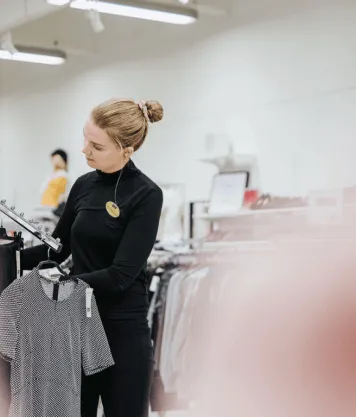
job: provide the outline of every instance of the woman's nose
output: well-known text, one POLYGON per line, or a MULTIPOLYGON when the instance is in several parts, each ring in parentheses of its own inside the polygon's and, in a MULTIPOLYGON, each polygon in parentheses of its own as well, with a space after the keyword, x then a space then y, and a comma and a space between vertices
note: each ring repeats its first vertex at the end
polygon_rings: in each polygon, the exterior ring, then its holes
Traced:
POLYGON ((88 152, 88 144, 89 143, 85 142, 83 148, 82 147, 82 152, 83 154, 87 154, 88 152))

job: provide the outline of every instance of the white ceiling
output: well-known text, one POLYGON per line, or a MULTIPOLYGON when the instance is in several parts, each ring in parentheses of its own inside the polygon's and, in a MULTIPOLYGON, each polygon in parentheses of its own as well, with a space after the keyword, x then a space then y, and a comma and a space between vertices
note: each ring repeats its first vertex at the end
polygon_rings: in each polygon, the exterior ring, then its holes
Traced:
MULTIPOLYGON (((255 0, 191 0, 191 4, 197 4, 201 12, 201 18, 208 17, 218 19, 224 18, 224 16, 219 16, 220 12, 225 13, 226 17, 231 17, 232 14, 238 15, 239 19, 244 22, 250 19, 254 20, 267 17, 271 18, 283 16, 284 14, 306 8, 322 6, 333 3, 339 5, 345 3, 352 3, 356 0, 255 0)), ((63 10, 57 7, 49 5, 45 0, 0 0, 0 33, 13 28, 21 26, 24 24, 54 13, 62 13, 63 10)), ((160 2, 173 4, 177 4, 179 0, 153 0, 160 2)), ((73 10, 65 10, 68 12, 73 13, 73 10)), ((69 14, 63 14, 63 16, 69 16, 69 14)))
POLYGON ((0 33, 4 32, 15 27, 32 20, 36 19, 45 15, 52 12, 57 11, 54 7, 49 5, 45 0, 0 0, 0 33))
MULTIPOLYGON (((203 11, 197 24, 185 26, 165 24, 107 15, 100 15, 105 26, 105 32, 98 34, 93 32, 85 12, 72 9, 68 7, 62 8, 53 7, 42 9, 42 16, 36 19, 30 18, 28 22, 23 24, 12 30, 14 42, 19 45, 26 45, 44 47, 57 47, 66 51, 69 56, 106 56, 115 54, 123 59, 131 59, 139 56, 143 58, 146 53, 152 57, 158 51, 162 52, 165 44, 169 48, 180 45, 184 46, 184 42, 192 38, 197 39, 205 36, 209 33, 218 31, 226 25, 230 8, 236 0, 200 0, 203 11), (226 14, 220 15, 220 12, 226 12, 226 14)), ((157 0, 166 3, 177 4, 179 0, 157 0)), ((4 1, 9 3, 16 1, 20 4, 22 0, 0 0, 1 8, 4 1)), ((45 0, 27 0, 41 2, 43 7, 45 0)), ((19 14, 21 8, 17 8, 19 14)))
MULTIPOLYGON (((102 15, 105 31, 99 34, 93 32, 85 13, 68 7, 60 8, 46 4, 46 0, 0 0, 0 30, 11 25, 16 28, 12 30, 13 37, 15 44, 43 47, 57 47, 65 51, 74 66, 76 62, 87 65, 117 61, 144 61, 147 57, 152 58, 185 48, 187 44, 198 43, 202 40, 233 28, 247 26, 269 20, 282 19, 309 8, 324 7, 328 4, 352 3, 356 0, 209 0, 199 0, 199 6, 204 5, 204 10, 216 8, 227 12, 225 15, 203 12, 196 24, 186 26, 163 24, 108 15, 102 15)), ((176 3, 179 0, 154 0, 163 2, 176 3)))
MULTIPOLYGON (((68 59, 67 64, 57 68, 18 64, 8 61, 0 61, 0 93, 5 95, 26 88, 40 88, 36 83, 41 72, 41 87, 45 86, 46 82, 53 84, 53 77, 59 82, 60 76, 64 78, 83 72, 83 67, 88 70, 114 63, 132 63, 136 69, 149 60, 169 56, 185 49, 187 45, 199 44, 199 42, 226 30, 231 26, 229 9, 236 0, 200 0, 204 5, 205 12, 195 25, 173 25, 107 15, 101 16, 105 26, 105 32, 98 34, 93 32, 85 12, 74 10, 68 7, 56 9, 36 19, 31 19, 27 22, 11 30, 15 44, 51 48, 56 47, 66 52, 68 59), (227 11, 227 15, 206 14, 207 7, 214 8, 218 4, 218 8, 227 11)), ((154 1, 168 2, 177 4, 178 0, 156 0, 154 1)), ((0 0, 1 8, 4 1, 8 2, 16 0, 0 0)))
MULTIPOLYGON (((58 7, 50 5, 44 0, 0 0, 0 33, 21 25, 25 23, 54 12, 58 12, 58 7)), ((214 8, 223 8, 227 3, 231 3, 231 0, 204 0, 203 2, 206 9, 214 12, 214 8)), ((157 0, 155 1, 166 3, 178 3, 178 0, 157 0)))
MULTIPOLYGON (((321 8, 341 4, 354 4, 354 0, 199 0, 200 4, 216 7, 227 11, 226 15, 203 13, 196 24, 186 26, 163 24, 114 16, 102 15, 105 31, 99 34, 94 33, 84 12, 67 8, 48 8, 43 0, 26 0, 33 6, 30 13, 24 14, 24 0, 0 0, 0 22, 5 23, 3 10, 8 10, 7 23, 12 19, 16 28, 12 30, 14 42, 19 45, 27 45, 43 47, 57 47, 65 51, 68 56, 67 64, 58 68, 47 69, 40 66, 26 66, 6 61, 0 62, 0 94, 30 86, 33 80, 38 80, 38 75, 42 70, 41 81, 44 87, 46 80, 53 85, 53 77, 58 81, 60 77, 79 74, 85 68, 89 70, 113 63, 127 63, 134 68, 144 65, 147 60, 164 57, 169 58, 171 54, 175 54, 186 49, 187 45, 193 46, 197 49, 204 48, 206 44, 205 40, 215 37, 226 31, 244 29, 250 30, 252 26, 263 22, 284 19, 312 8, 321 8), (26 18, 30 19, 27 23, 23 23, 26 18), (12 8, 7 7, 11 4, 12 8)), ((159 0, 173 3, 179 0, 159 0)))

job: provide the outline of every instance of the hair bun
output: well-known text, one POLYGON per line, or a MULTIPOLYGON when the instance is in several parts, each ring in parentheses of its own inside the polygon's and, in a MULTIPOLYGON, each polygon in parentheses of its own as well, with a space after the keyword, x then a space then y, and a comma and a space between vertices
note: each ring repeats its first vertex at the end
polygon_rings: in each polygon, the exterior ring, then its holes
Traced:
POLYGON ((157 101, 151 100, 150 100, 145 103, 146 105, 148 116, 151 123, 155 123, 161 121, 163 117, 163 113, 164 113, 162 105, 157 101))

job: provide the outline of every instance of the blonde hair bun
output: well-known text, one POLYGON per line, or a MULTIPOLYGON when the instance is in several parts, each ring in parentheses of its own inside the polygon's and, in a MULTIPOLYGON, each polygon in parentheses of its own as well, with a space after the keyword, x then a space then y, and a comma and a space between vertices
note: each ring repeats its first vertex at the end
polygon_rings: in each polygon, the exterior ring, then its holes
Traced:
POLYGON ((142 145, 146 138, 148 132, 149 126, 148 122, 153 123, 160 121, 163 117, 163 109, 160 103, 156 101, 142 101, 136 102, 131 99, 112 99, 100 104, 94 108, 91 114, 92 119, 96 126, 104 130, 113 141, 123 148, 133 147, 136 152, 142 145))
POLYGON ((158 101, 150 100, 145 103, 147 110, 148 116, 151 123, 155 123, 161 121, 163 117, 164 111, 162 106, 158 101))

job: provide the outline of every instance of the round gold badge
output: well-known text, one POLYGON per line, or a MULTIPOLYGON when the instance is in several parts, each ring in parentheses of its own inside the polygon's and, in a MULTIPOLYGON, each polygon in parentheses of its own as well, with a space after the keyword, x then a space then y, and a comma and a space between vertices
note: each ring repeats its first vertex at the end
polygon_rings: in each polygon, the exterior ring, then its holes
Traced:
POLYGON ((118 206, 114 203, 110 201, 109 200, 106 204, 106 209, 109 215, 114 218, 118 218, 120 215, 120 210, 118 206))

